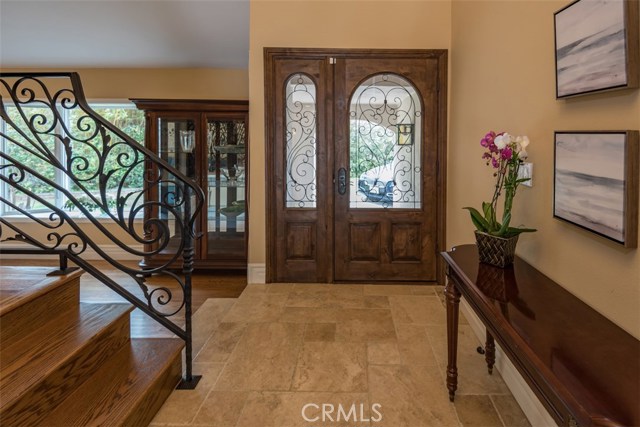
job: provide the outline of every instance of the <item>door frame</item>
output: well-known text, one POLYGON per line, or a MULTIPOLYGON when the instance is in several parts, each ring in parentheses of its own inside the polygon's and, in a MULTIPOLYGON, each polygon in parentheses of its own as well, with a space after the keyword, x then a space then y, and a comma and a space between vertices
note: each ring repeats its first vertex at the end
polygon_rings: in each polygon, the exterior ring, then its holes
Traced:
MULTIPOLYGON (((438 61, 437 92, 437 151, 436 178, 437 182, 436 223, 436 242, 435 246, 437 284, 443 285, 445 280, 445 270, 443 260, 437 255, 446 249, 446 181, 447 147, 448 77, 448 50, 444 49, 342 49, 320 48, 284 48, 264 47, 265 135, 265 147, 266 175, 265 179, 266 229, 266 283, 275 282, 276 274, 276 252, 271 250, 277 243, 276 212, 276 191, 281 190, 277 188, 274 175, 268 171, 274 171, 276 166, 275 133, 275 123, 273 119, 277 114, 274 101, 275 97, 274 67, 277 59, 302 59, 323 57, 330 58, 425 58, 434 59, 438 61)), ((324 214, 331 218, 328 238, 332 248, 334 240, 333 227, 334 207, 332 199, 327 205, 324 214)), ((327 283, 335 282, 335 273, 332 259, 327 276, 327 283)), ((327 165, 333 169, 334 157, 333 146, 327 152, 327 165)), ((328 135, 333 135, 333 126, 329 130, 328 135)), ((332 95, 328 94, 328 101, 333 100, 332 95)))

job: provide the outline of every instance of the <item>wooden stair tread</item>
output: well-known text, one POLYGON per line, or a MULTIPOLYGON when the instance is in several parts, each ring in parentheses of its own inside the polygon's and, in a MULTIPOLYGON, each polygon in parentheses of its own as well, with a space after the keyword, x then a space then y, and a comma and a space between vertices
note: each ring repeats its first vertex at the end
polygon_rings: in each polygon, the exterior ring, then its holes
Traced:
MULTIPOLYGON (((35 386, 44 378, 66 362, 71 363, 75 355, 85 349, 92 351, 91 347, 101 334, 107 332, 118 319, 128 328, 128 315, 133 307, 128 304, 93 304, 81 303, 77 309, 61 313, 46 326, 34 331, 13 344, 2 349, 0 353, 0 407, 3 409, 12 404, 31 387, 35 386), (126 324, 121 320, 126 316, 126 324)), ((128 342, 128 329, 126 338, 128 342)))
POLYGON ((2 266, 0 269, 0 317, 20 306, 56 288, 81 275, 83 271, 78 269, 67 275, 47 277, 46 274, 52 271, 52 267, 32 267, 10 266, 2 266))
POLYGON ((181 373, 181 351, 184 346, 183 340, 168 338, 133 338, 130 343, 113 356, 97 370, 46 418, 38 425, 67 427, 76 426, 86 427, 99 425, 136 426, 147 425, 179 381, 181 373))
POLYGON ((79 281, 83 271, 75 271, 67 275, 47 277, 51 267, 20 267, 0 266, 0 426, 85 426, 110 425, 138 427, 149 424, 166 399, 175 388, 181 377, 183 340, 173 338, 149 338, 131 339, 129 319, 134 306, 120 302, 93 304, 79 302, 79 281))
MULTIPOLYGON (((22 278, 12 278, 8 281, 2 276, 5 299, 5 312, 0 318, 0 348, 6 348, 32 332, 46 326, 51 318, 70 310, 77 310, 80 298, 80 274, 70 274, 65 277, 36 282, 33 276, 22 278)), ((3 271, 0 267, 0 275, 3 271)))

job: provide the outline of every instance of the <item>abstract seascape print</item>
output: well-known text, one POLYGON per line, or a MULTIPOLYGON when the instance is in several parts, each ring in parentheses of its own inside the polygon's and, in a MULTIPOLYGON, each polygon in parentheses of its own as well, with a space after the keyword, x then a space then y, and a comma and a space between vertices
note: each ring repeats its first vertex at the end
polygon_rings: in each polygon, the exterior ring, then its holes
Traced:
POLYGON ((623 86, 627 84, 624 4, 624 0, 580 0, 555 14, 556 42, 557 97, 561 97, 623 86))
POLYGON ((556 133, 555 151, 556 155, 554 209, 554 216, 568 221, 620 242, 624 240, 625 145, 626 135, 622 133, 556 133))

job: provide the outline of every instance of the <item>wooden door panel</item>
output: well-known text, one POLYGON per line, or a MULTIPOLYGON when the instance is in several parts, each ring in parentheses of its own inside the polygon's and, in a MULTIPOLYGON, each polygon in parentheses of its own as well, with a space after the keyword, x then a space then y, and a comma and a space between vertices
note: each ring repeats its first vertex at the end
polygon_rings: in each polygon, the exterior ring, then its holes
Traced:
POLYGON ((267 274, 270 281, 287 282, 327 282, 331 280, 331 271, 329 253, 329 211, 331 204, 327 191, 330 172, 326 165, 328 143, 324 126, 328 118, 325 107, 327 90, 331 83, 326 58, 322 56, 304 59, 290 58, 268 58, 266 71, 268 79, 272 80, 272 92, 268 95, 267 110, 272 112, 269 116, 278 118, 266 125, 273 137, 270 163, 272 167, 268 172, 271 184, 267 189, 269 209, 268 232, 272 237, 270 248, 272 255, 267 274), (303 132, 315 133, 315 149, 307 147, 302 154, 303 159, 292 167, 292 157, 299 153, 288 153, 287 140, 291 141, 296 130, 288 126, 288 120, 293 120, 309 126, 303 132), (295 98, 295 94, 288 94, 286 84, 295 85, 298 79, 314 86, 315 94, 315 108, 314 113, 295 111, 297 99, 287 99, 287 95, 295 98), (305 187, 292 185, 296 172, 304 179, 309 178, 309 174, 315 174, 315 184, 305 187), (301 197, 299 201, 292 200, 292 193, 297 191, 301 197), (315 196, 308 192, 315 191, 315 196))
POLYGON ((349 223, 349 244, 350 242, 349 257, 349 261, 375 261, 379 262, 381 259, 381 230, 380 223, 371 223, 359 222, 359 223, 349 223))
POLYGON ((424 243, 422 237, 422 224, 418 222, 416 223, 391 223, 391 261, 405 261, 421 262, 423 255, 424 243))
POLYGON ((287 229, 286 236, 286 261, 295 261, 299 260, 314 261, 316 257, 315 243, 317 234, 316 229, 316 224, 313 222, 301 222, 303 223, 288 222, 286 225, 287 229))
MULTIPOLYGON (((378 79, 381 88, 394 86, 393 79, 385 80, 386 76, 398 77, 412 86, 420 100, 419 108, 411 118, 413 127, 420 130, 418 146, 410 148, 416 153, 418 163, 410 166, 420 168, 421 174, 415 188, 419 188, 414 197, 419 203, 413 202, 410 209, 396 208, 392 201, 383 207, 358 208, 350 202, 350 197, 335 192, 335 280, 394 280, 436 280, 437 193, 438 127, 438 60, 434 58, 418 58, 393 56, 388 58, 338 58, 336 66, 336 96, 335 169, 350 168, 350 156, 354 152, 348 147, 355 139, 349 134, 354 130, 353 119, 361 117, 352 105, 352 99, 371 78, 378 79), (366 225, 366 229, 375 229, 379 234, 375 239, 365 233, 354 233, 361 225, 366 225), (360 249, 361 253, 353 254, 354 248, 360 249), (372 256, 374 249, 379 256, 372 256)), ((391 89, 381 96, 383 100, 364 97, 371 104, 365 107, 375 110, 376 117, 368 120, 384 130, 392 126, 394 117, 390 117, 386 123, 379 115, 392 115, 398 111, 388 107, 386 96, 393 97, 391 89)), ((362 127, 359 121, 354 128, 362 127)), ((397 186, 395 175, 393 181, 397 186)))

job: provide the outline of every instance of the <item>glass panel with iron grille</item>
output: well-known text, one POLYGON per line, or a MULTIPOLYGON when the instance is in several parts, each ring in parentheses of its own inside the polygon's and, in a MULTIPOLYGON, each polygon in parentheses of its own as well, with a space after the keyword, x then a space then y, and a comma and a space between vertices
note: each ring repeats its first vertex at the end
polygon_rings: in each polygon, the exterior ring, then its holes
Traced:
POLYGON ((309 76, 301 74, 295 74, 288 79, 285 85, 286 102, 285 106, 286 168, 286 208, 316 208, 317 187, 316 179, 316 86, 309 76))
POLYGON ((350 208, 366 208, 420 209, 422 173, 421 157, 422 107, 418 93, 414 87, 407 79, 395 74, 379 74, 369 78, 356 89, 351 98, 349 115, 350 121, 350 208))

